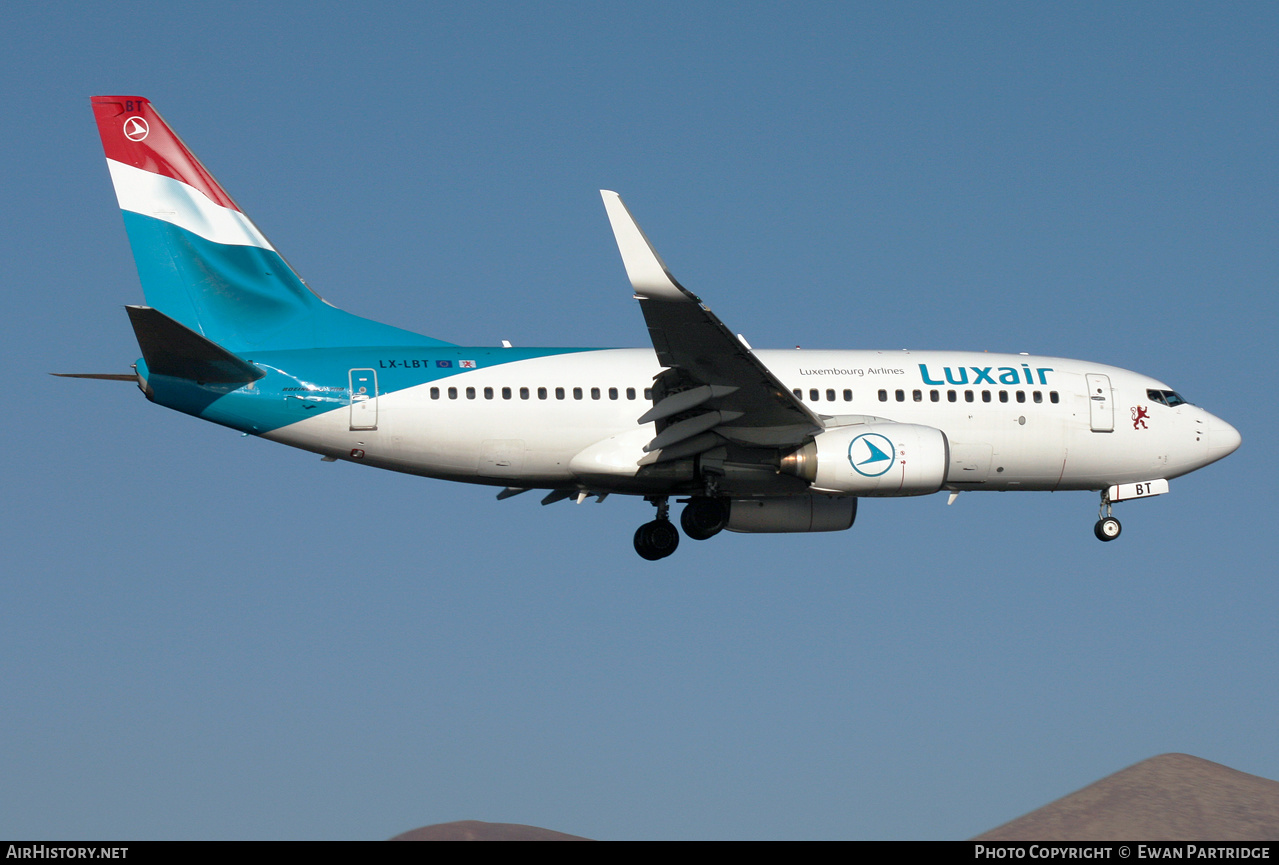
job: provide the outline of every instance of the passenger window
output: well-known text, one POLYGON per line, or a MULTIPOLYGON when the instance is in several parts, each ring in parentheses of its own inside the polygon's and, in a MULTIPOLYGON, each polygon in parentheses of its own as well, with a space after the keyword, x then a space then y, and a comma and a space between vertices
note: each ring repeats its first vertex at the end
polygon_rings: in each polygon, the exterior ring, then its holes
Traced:
POLYGON ((938 390, 934 389, 930 391, 930 401, 935 402, 940 402, 940 394, 938 390))
POLYGON ((1016 401, 1019 403, 1025 403, 1026 399, 1024 391, 1020 390, 1016 392, 1016 401))
POLYGON ((528 400, 530 397, 530 391, 528 387, 521 387, 519 392, 521 400, 528 400))
POLYGON ((985 404, 991 402, 991 392, 988 390, 982 390, 982 400, 985 404))
POLYGON ((852 389, 845 389, 843 392, 843 398, 845 402, 851 402, 853 398, 852 389))
POLYGON ((1034 403, 1038 404, 1043 402, 1043 397, 1042 392, 1038 391, 1033 391, 1033 399, 1034 403))
POLYGON ((652 387, 648 388, 644 388, 643 393, 645 400, 650 401, 652 400, 652 387))
POLYGON ((947 397, 948 401, 953 403, 957 401, 958 393, 954 390, 947 390, 947 397))
POLYGON ((599 400, 601 397, 601 393, 600 388, 594 386, 591 390, 591 398, 594 400, 599 400))
POLYGON ((1057 391, 1051 391, 1049 397, 1050 395, 1050 402, 1056 405, 1059 401, 1059 396, 1057 391))
POLYGON ((476 399, 476 389, 473 387, 467 387, 465 391, 467 399, 476 399))
POLYGON ((626 398, 629 400, 636 400, 636 390, 632 387, 628 387, 626 390, 626 398))
POLYGON ((573 387, 573 397, 575 400, 579 400, 583 399, 583 391, 581 387, 573 387))
POLYGON ((430 387, 430 398, 437 401, 440 397, 440 391, 438 387, 430 387))
POLYGON ((966 403, 967 402, 974 402, 975 396, 973 390, 966 390, 964 393, 966 403))
POLYGON ((816 389, 810 389, 809 392, 810 401, 816 402, 820 400, 819 391, 816 389))
POLYGON ((884 402, 888 402, 888 392, 884 389, 880 389, 878 392, 879 401, 884 402))
POLYGON ((915 389, 912 395, 913 401, 917 402, 921 402, 923 399, 921 390, 915 389))
POLYGON ((449 387, 447 391, 449 399, 458 399, 458 392, 456 387, 449 387))
POLYGON ((508 400, 512 398, 512 391, 510 387, 502 387, 502 399, 508 400))
POLYGON ((901 402, 905 402, 905 395, 904 390, 898 388, 895 392, 896 401, 901 402))
POLYGON ((1002 389, 999 393, 999 401, 1002 403, 1008 403, 1008 392, 1002 389))
POLYGON ((546 400, 548 397, 548 391, 546 387, 539 387, 537 390, 537 395, 539 400, 546 400))
POLYGON ((827 389, 826 394, 826 399, 831 402, 836 401, 836 393, 834 389, 827 389))
POLYGON ((803 398, 802 390, 797 388, 793 390, 793 395, 798 399, 802 400, 803 398))
POLYGON ((492 387, 484 387, 484 398, 490 400, 494 398, 494 391, 492 387))
POLYGON ((562 387, 555 387, 555 398, 558 400, 565 400, 565 389, 562 387))
POLYGON ((615 387, 610 387, 608 391, 610 401, 611 400, 617 400, 619 397, 619 390, 615 387))

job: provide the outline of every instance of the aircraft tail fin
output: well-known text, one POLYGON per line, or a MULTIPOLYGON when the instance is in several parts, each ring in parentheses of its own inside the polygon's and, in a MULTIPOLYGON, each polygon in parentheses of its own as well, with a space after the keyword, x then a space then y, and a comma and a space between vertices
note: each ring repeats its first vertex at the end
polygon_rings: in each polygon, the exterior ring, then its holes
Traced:
POLYGON ((147 303, 184 327, 229 350, 284 349, 385 344, 416 345, 448 345, 444 342, 355 316, 337 309, 312 292, 145 98, 133 96, 95 96, 91 102, 147 303))

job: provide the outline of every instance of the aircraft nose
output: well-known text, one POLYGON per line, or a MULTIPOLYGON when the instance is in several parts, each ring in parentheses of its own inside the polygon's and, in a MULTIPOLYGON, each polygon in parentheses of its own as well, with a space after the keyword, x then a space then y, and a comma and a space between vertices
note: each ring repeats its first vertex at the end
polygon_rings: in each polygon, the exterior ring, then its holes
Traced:
POLYGON ((1241 435, 1232 425, 1214 416, 1210 416, 1208 427, 1208 439, 1209 455, 1211 460, 1218 460, 1234 452, 1241 444, 1241 435))

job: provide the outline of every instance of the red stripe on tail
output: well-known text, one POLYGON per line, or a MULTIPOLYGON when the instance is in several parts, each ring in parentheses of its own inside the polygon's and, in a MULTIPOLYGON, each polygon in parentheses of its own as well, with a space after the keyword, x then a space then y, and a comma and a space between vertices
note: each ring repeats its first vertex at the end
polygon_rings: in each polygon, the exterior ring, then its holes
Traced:
POLYGON ((98 128, 107 158, 141 169, 176 179, 197 189, 217 204, 239 211, 238 207, 217 182, 159 115, 147 99, 134 96, 94 96, 91 100, 98 128))

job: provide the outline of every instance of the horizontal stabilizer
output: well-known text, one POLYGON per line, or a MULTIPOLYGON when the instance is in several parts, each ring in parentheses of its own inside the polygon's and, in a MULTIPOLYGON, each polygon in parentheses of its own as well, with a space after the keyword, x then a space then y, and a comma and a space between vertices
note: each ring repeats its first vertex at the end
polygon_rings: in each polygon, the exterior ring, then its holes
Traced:
POLYGON ((135 383, 139 383, 139 378, 136 373, 124 374, 80 374, 58 373, 49 373, 52 375, 60 377, 66 377, 101 380, 124 381, 135 383))
POLYGON ((216 383, 247 383, 262 378, 265 374, 256 367, 154 308, 130 305, 126 307, 149 373, 201 382, 216 383))

